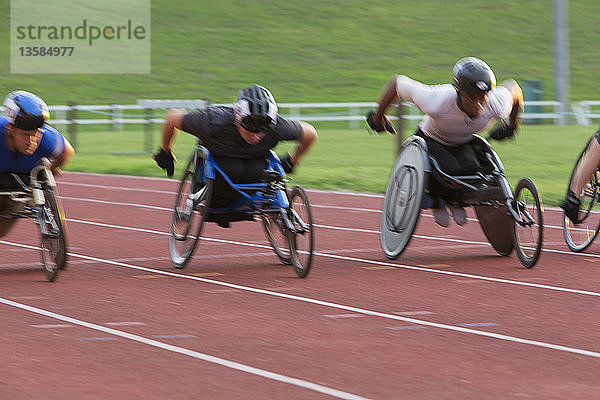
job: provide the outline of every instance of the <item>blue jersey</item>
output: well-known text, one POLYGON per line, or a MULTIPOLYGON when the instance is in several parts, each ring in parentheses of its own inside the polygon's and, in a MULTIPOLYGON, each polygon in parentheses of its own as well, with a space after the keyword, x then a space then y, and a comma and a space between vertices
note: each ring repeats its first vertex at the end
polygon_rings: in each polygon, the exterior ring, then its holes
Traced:
POLYGON ((6 134, 8 121, 4 116, 0 116, 0 172, 13 172, 28 173, 37 165, 41 158, 45 157, 51 159, 63 153, 65 148, 65 142, 63 137, 57 130, 46 124, 41 128, 42 136, 38 147, 34 153, 29 155, 13 151, 8 147, 6 140, 6 134))

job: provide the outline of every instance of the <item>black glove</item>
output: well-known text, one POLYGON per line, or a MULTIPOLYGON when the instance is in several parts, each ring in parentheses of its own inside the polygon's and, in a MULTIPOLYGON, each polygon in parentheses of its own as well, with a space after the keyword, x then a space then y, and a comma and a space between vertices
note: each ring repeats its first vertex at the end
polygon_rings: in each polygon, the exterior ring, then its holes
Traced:
POLYGON ((288 174, 292 173, 294 169, 294 164, 289 154, 287 154, 287 155, 281 158, 280 161, 284 171, 288 174))
POLYGON ((559 206, 563 209, 566 216, 570 219, 573 224, 578 224, 581 222, 579 219, 580 199, 570 190, 568 190, 565 199, 561 202, 559 206))
POLYGON ((494 127, 488 134, 486 139, 492 139, 500 141, 509 138, 513 138, 514 136, 515 129, 505 122, 502 121, 494 126, 494 127))
POLYGON ((383 121, 385 125, 379 125, 375 124, 374 120, 374 116, 375 112, 371 110, 367 115, 366 120, 370 128, 379 133, 386 131, 390 132, 388 133, 396 134, 396 132, 393 126, 389 120, 384 116, 383 121))
POLYGON ((171 151, 167 152, 160 148, 158 152, 153 155, 153 158, 156 162, 158 166, 166 171, 168 177, 172 177, 174 173, 174 163, 176 160, 172 152, 171 151))

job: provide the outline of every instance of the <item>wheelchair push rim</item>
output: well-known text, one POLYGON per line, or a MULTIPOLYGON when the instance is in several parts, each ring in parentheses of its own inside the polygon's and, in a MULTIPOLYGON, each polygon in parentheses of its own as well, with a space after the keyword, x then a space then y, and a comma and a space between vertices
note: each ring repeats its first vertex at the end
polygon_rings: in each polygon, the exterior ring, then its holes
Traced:
POLYGON ((517 255, 522 264, 527 268, 533 267, 536 263, 541 253, 543 238, 543 213, 540 198, 537 189, 532 181, 528 178, 522 178, 518 183, 515 189, 514 197, 515 211, 520 219, 514 222, 514 242, 517 255))
MULTIPOLYGON (((585 185, 582 194, 579 215, 579 224, 575 224, 562 213, 562 223, 564 238, 570 250, 576 252, 580 252, 586 249, 594 240, 600 228, 600 206, 599 202, 600 196, 600 184, 598 181, 600 170, 596 170, 585 185)), ((576 162, 569 181, 569 189, 575 176, 575 173, 581 161, 585 154, 590 141, 589 140, 576 162)))
POLYGON ((417 224, 422 203, 426 183, 424 150, 417 140, 413 139, 409 144, 404 145, 396 161, 387 185, 381 220, 380 233, 380 241, 384 254, 390 259, 395 259, 403 252, 410 240, 417 224))
POLYGON ((195 158, 192 157, 187 166, 178 188, 169 230, 169 247, 172 263, 176 268, 181 269, 185 267, 193 252, 201 235, 208 206, 212 193, 212 180, 206 180, 205 184, 200 184, 196 182, 196 177, 193 171, 193 163, 195 158))
POLYGON ((291 193, 290 200, 290 214, 289 218, 293 228, 292 230, 286 229, 288 236, 288 243, 290 251, 292 265, 298 277, 303 278, 307 276, 311 268, 313 259, 314 243, 314 230, 312 212, 307 194, 301 186, 294 186, 291 193))
POLYGON ((40 231, 40 237, 41 259, 45 274, 48 281, 55 281, 59 270, 66 268, 67 249, 64 226, 64 217, 60 203, 53 190, 46 187, 43 191, 45 203, 39 207, 37 221, 40 231))

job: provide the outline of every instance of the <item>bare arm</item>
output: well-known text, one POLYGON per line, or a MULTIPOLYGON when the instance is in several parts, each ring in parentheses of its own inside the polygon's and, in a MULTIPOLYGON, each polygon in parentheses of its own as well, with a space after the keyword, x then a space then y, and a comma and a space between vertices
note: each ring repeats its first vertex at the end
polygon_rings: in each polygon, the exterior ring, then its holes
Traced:
POLYGON ((513 99, 513 105, 509 117, 509 123, 511 128, 515 130, 519 128, 519 114, 523 111, 524 107, 523 102, 523 94, 521 89, 517 82, 511 79, 503 82, 502 86, 506 87, 512 95, 513 99))
POLYGON ((172 110, 167 113, 166 117, 161 130, 162 134, 161 148, 166 152, 170 152, 175 141, 177 133, 177 130, 181 129, 181 126, 183 118, 188 112, 181 110, 172 110))
POLYGON ((298 144, 292 156, 291 154, 291 160, 295 166, 302 157, 314 144, 318 136, 316 131, 314 127, 306 122, 300 121, 302 128, 302 133, 300 137, 297 142, 298 144))
POLYGON ((394 103, 398 103, 401 99, 397 91, 397 76, 393 76, 387 84, 382 93, 379 100, 378 106, 375 112, 374 119, 376 123, 381 125, 384 120, 385 112, 390 105, 394 103))
POLYGON ((64 149, 62 153, 52 159, 50 168, 52 172, 60 174, 59 168, 67 163, 72 157, 74 153, 74 149, 67 139, 63 137, 64 143, 64 149))

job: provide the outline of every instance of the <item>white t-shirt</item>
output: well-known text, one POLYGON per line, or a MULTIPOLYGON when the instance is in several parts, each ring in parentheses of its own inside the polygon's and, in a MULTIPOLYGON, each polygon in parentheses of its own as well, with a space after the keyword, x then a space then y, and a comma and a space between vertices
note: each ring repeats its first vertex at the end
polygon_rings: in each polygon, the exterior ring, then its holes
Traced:
POLYGON ((426 85, 402 75, 399 75, 396 81, 397 91, 402 99, 414 103, 426 116, 419 126, 425 135, 443 144, 452 146, 465 143, 472 139, 472 134, 480 132, 486 128, 494 118, 508 118, 512 107, 513 97, 506 87, 497 87, 488 92, 488 99, 481 113, 474 118, 469 117, 466 113, 459 109, 457 103, 457 92, 453 85, 449 84, 437 85, 426 85))

